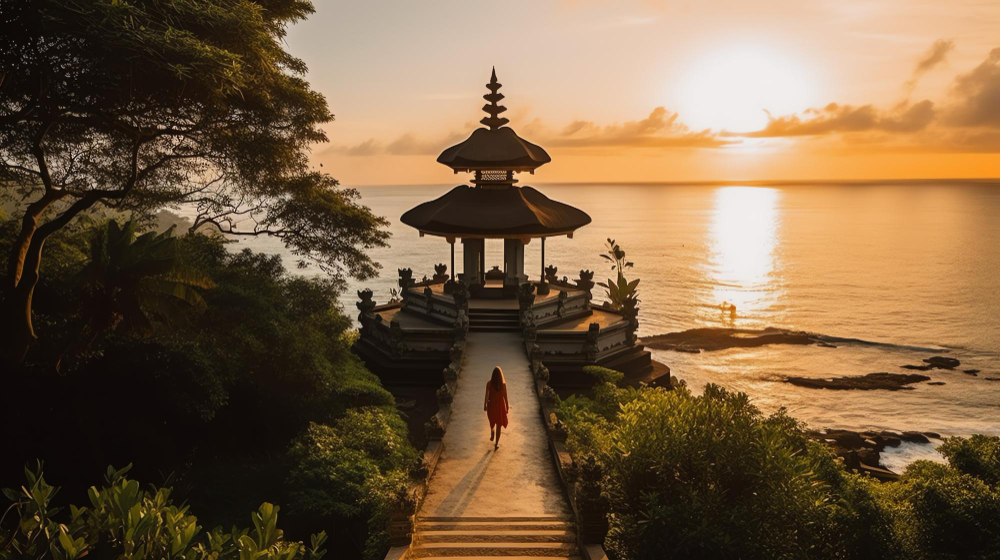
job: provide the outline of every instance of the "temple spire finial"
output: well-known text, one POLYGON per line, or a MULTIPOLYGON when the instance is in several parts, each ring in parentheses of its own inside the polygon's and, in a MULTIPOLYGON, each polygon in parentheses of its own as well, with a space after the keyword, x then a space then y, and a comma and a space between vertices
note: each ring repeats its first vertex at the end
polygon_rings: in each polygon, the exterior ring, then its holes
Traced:
POLYGON ((497 91, 503 86, 497 80, 496 74, 494 65, 492 71, 490 83, 485 86, 491 91, 483 96, 489 103, 483 106, 483 110, 490 116, 482 118, 481 124, 488 126, 491 130, 495 130, 509 123, 509 119, 497 116, 506 110, 506 107, 497 104, 505 96, 497 91))

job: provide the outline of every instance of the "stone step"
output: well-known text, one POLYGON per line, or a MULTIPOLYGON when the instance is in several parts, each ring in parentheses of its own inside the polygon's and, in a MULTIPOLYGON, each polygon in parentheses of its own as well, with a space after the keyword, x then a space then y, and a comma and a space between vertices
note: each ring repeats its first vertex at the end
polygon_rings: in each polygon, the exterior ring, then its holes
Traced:
POLYGON ((512 319, 502 319, 486 318, 486 319, 470 318, 470 326, 487 325, 513 326, 515 327, 519 326, 519 322, 516 318, 512 319))
POLYGON ((559 542, 553 543, 538 542, 534 543, 506 543, 430 543, 413 545, 407 558, 423 558, 437 556, 453 557, 458 556, 469 556, 508 557, 512 556, 559 557, 572 556, 579 553, 576 544, 559 542))
POLYGON ((480 315, 505 316, 511 316, 518 317, 520 312, 518 308, 498 308, 494 309, 488 308, 469 308, 469 316, 480 315))
POLYGON ((514 332, 518 331, 518 326, 492 326, 470 325, 469 332, 514 332))
POLYGON ((566 530, 532 530, 528 531, 500 529, 498 530, 456 530, 434 531, 421 530, 416 532, 415 542, 419 544, 432 543, 518 543, 576 543, 576 534, 566 530))
POLYGON ((413 531, 444 531, 471 530, 475 531, 484 530, 534 531, 557 531, 562 530, 573 531, 573 523, 566 521, 532 522, 509 522, 477 521, 475 522, 418 522, 413 531))
POLYGON ((526 522, 571 522, 571 515, 555 515, 551 516, 464 516, 460 517, 448 516, 416 516, 417 523, 432 522, 469 523, 480 523, 485 522, 502 523, 515 522, 519 523, 526 522))
MULTIPOLYGON (((516 556, 501 556, 506 560, 583 560, 582 557, 576 555, 566 556, 529 556, 520 555, 516 556)), ((498 557, 494 555, 482 556, 450 556, 430 556, 420 557, 424 560, 488 560, 498 557)), ((413 559, 413 556, 408 557, 413 559)))

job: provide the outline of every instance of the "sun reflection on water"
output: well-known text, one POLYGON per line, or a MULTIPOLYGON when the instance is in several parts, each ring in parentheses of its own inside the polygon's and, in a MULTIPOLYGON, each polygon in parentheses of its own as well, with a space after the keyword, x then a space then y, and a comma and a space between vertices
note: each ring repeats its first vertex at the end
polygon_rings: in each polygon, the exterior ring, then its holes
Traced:
POLYGON ((780 219, 780 191, 774 188, 734 186, 717 189, 709 228, 710 244, 708 279, 712 288, 707 305, 716 309, 724 303, 735 305, 735 314, 720 311, 719 315, 725 322, 738 326, 757 326, 767 322, 780 291, 777 276, 776 252, 780 219))

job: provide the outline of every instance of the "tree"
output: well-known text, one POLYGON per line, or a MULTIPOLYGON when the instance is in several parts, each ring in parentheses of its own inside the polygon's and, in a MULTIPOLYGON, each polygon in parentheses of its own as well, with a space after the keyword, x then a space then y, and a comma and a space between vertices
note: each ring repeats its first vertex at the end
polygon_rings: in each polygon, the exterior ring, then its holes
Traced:
POLYGON ((0 69, 0 193, 25 202, 20 230, 10 250, 3 286, 3 320, 14 331, 4 341, 6 358, 21 361, 36 338, 32 323, 32 300, 46 239, 88 209, 101 206, 147 216, 161 208, 185 205, 197 209, 192 229, 208 226, 231 235, 275 235, 295 254, 312 260, 341 283, 345 276, 370 278, 378 269, 365 250, 387 244, 386 222, 358 202, 358 192, 340 187, 335 179, 308 166, 309 146, 327 140, 321 125, 333 119, 324 98, 303 79, 306 66, 281 48, 286 26, 308 15, 314 8, 305 0, 38 0, 4 10, 0 69))

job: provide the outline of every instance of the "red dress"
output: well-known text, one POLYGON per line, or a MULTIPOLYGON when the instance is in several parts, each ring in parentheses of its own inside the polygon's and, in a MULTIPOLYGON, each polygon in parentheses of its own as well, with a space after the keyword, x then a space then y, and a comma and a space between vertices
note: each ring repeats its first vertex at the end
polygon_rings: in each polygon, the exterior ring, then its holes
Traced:
POLYGON ((500 390, 496 390, 491 382, 487 382, 485 405, 491 428, 498 424, 506 429, 508 422, 507 415, 508 405, 506 384, 501 384, 500 390))

